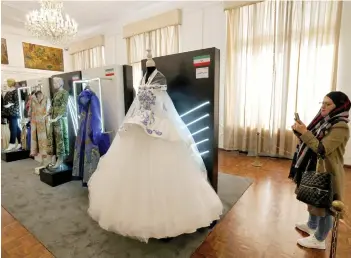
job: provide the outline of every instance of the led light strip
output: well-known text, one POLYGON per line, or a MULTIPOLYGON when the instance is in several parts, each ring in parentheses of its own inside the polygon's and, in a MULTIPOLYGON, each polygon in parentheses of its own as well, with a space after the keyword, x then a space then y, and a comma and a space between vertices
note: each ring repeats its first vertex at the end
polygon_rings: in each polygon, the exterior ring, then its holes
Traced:
POLYGON ((76 110, 75 109, 75 105, 73 103, 73 97, 69 96, 68 102, 68 106, 69 110, 72 120, 73 127, 75 134, 75 136, 77 136, 78 126, 78 118, 76 114, 77 114, 76 110))
POLYGON ((198 118, 191 122, 185 125, 188 126, 189 126, 205 118, 209 116, 209 114, 207 114, 203 116, 198 118))
POLYGON ((208 153, 209 153, 209 151, 205 151, 201 153, 200 152, 200 156, 204 155, 208 153))
POLYGON ((200 108, 206 105, 210 104, 210 102, 208 101, 204 103, 199 105, 199 106, 196 107, 192 109, 181 115, 180 116, 181 118, 187 115, 200 108))
POLYGON ((198 145, 205 142, 209 141, 208 137, 207 139, 202 140, 194 144, 197 145, 198 145))
POLYGON ((198 134, 204 131, 209 129, 208 125, 207 127, 205 127, 195 132, 188 136, 190 137, 198 134))

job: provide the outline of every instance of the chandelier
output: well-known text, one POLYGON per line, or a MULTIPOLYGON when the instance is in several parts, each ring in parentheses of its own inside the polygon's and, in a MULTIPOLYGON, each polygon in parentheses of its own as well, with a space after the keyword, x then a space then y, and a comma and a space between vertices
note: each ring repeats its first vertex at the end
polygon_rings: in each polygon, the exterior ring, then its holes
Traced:
POLYGON ((46 40, 51 42, 54 44, 64 44, 69 42, 72 38, 76 36, 78 29, 78 24, 71 18, 63 13, 63 2, 59 1, 51 0, 40 0, 40 10, 34 10, 30 12, 26 15, 26 19, 25 26, 28 31, 34 36, 40 39, 46 40))

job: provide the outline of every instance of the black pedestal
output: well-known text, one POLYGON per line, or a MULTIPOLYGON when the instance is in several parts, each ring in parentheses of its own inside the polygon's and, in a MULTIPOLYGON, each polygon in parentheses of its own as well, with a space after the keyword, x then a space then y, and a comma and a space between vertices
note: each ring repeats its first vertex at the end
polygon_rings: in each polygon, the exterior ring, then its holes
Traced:
POLYGON ((64 164, 59 167, 60 168, 55 169, 51 168, 44 168, 40 170, 40 180, 45 183, 53 187, 69 182, 72 180, 72 167, 65 164, 64 164))
POLYGON ((31 153, 27 150, 16 150, 18 151, 2 152, 1 155, 1 159, 6 162, 11 162, 19 160, 21 160, 29 158, 29 154, 31 153))

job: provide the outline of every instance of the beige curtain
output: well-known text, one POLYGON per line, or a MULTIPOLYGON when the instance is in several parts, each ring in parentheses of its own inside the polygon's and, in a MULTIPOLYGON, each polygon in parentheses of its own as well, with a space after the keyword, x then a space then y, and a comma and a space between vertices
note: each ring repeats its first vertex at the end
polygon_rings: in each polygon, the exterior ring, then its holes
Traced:
POLYGON ((295 149, 296 140, 290 128, 294 121, 294 112, 298 112, 302 121, 308 124, 318 112, 323 96, 336 87, 336 69, 342 2, 335 1, 266 1, 260 3, 226 11, 227 21, 227 50, 225 84, 225 109, 223 123, 224 129, 223 144, 225 149, 255 152, 257 144, 256 132, 260 133, 258 148, 260 153, 272 156, 286 156, 291 157, 295 149))
POLYGON ((142 73, 141 60, 145 59, 147 54, 146 50, 151 48, 152 57, 156 57, 179 53, 179 25, 175 26, 171 26, 140 34, 127 38, 127 47, 129 64, 132 65, 133 71, 133 85, 136 91, 137 91, 139 85, 142 78, 142 73))
POLYGON ((85 50, 72 54, 73 64, 73 68, 75 71, 84 70, 91 68, 95 68, 104 66, 105 65, 104 46, 98 46, 93 48, 85 50))

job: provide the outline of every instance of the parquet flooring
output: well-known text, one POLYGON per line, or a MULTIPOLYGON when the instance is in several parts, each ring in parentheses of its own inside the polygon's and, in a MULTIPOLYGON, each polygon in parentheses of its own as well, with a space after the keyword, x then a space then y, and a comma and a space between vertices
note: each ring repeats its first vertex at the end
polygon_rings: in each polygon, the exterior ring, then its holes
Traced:
MULTIPOLYGON (((295 222, 303 222, 307 220, 308 214, 305 205, 298 202, 294 193, 295 188, 293 183, 287 178, 291 162, 287 160, 277 159, 261 159, 263 166, 258 168, 252 166, 253 158, 238 156, 230 152, 220 152, 220 165, 221 171, 231 174, 253 178, 255 181, 227 215, 215 228, 191 258, 325 258, 329 257, 330 239, 329 235, 327 251, 315 251, 302 248, 296 244, 296 240, 304 235, 294 228, 295 222)), ((337 258, 351 258, 351 228, 340 223, 337 254, 337 258)), ((346 193, 345 204, 351 208, 351 169, 346 169, 346 193)), ((351 215, 348 219, 348 225, 351 220, 351 215)))
POLYGON ((54 256, 27 230, 10 214, 2 207, 1 212, 1 257, 4 258, 53 258, 54 256))
MULTIPOLYGON (((305 206, 296 201, 294 193, 294 186, 287 176, 289 169, 290 161, 277 159, 262 158, 263 167, 257 168, 252 166, 253 158, 239 155, 235 153, 220 151, 220 171, 241 176, 253 178, 255 181, 238 202, 221 222, 213 230, 202 245, 197 249, 191 258, 325 258, 329 257, 329 251, 312 251, 297 247, 296 240, 303 235, 294 229, 294 223, 307 220, 307 212, 305 206)), ((50 258, 54 256, 29 232, 2 207, 2 223, 1 227, 2 245, 1 258, 50 258)), ((344 224, 340 224, 337 254, 339 258, 351 258, 351 229, 344 224)), ((351 170, 347 169, 346 182, 347 189, 351 189, 351 170)), ((351 207, 351 191, 347 190, 346 206, 351 207)))

